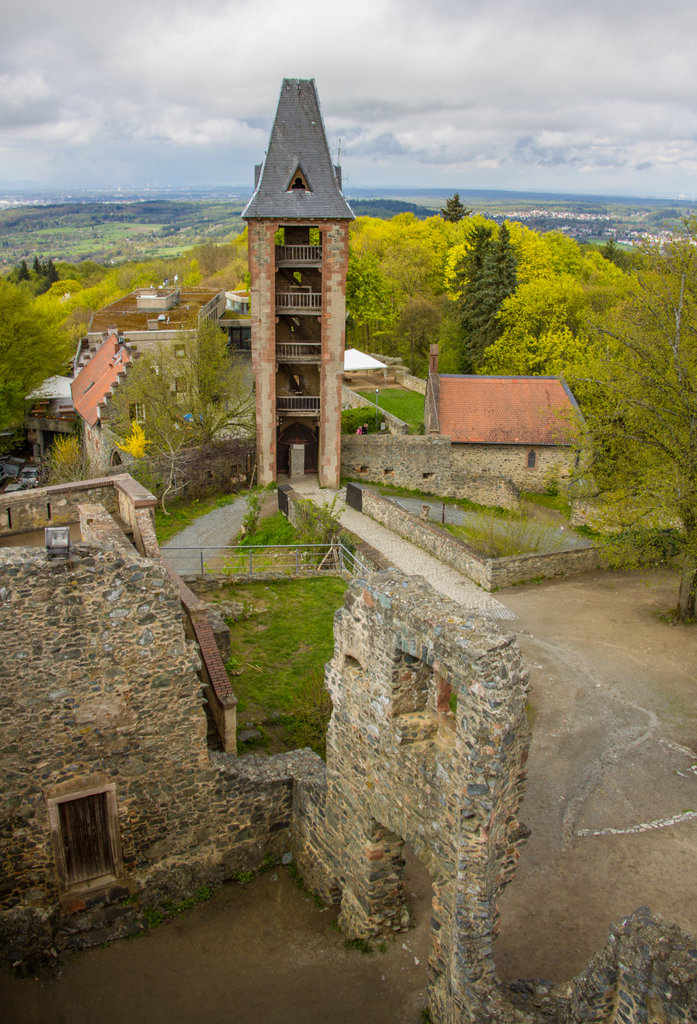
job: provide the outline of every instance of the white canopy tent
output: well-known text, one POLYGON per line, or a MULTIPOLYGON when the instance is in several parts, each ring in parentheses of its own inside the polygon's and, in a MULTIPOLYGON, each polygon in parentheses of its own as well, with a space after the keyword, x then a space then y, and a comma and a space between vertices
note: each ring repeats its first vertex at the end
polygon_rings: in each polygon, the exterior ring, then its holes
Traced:
POLYGON ((358 350, 352 348, 345 351, 344 364, 344 373, 349 372, 383 370, 387 368, 386 365, 373 357, 358 350))

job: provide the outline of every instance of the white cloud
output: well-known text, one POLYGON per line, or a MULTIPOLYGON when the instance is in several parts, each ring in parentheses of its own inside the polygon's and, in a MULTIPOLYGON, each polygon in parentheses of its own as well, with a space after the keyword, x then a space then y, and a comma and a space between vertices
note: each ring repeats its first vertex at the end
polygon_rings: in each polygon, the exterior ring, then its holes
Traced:
POLYGON ((697 156, 697 66, 690 47, 697 31, 697 5, 665 0, 660 9, 646 0, 464 0, 355 0, 349 6, 336 0, 305 0, 300 8, 283 0, 201 0, 197 3, 129 0, 104 11, 86 0, 65 0, 60 7, 38 0, 30 8, 7 11, 0 43, 0 142, 5 180, 22 178, 31 153, 34 173, 46 173, 45 183, 88 184, 152 180, 200 183, 219 181, 222 172, 232 185, 251 181, 253 164, 262 158, 283 77, 316 77, 331 143, 341 138, 346 173, 352 183, 483 187, 490 172, 494 187, 567 188, 576 175, 578 187, 653 192, 692 191, 697 156))

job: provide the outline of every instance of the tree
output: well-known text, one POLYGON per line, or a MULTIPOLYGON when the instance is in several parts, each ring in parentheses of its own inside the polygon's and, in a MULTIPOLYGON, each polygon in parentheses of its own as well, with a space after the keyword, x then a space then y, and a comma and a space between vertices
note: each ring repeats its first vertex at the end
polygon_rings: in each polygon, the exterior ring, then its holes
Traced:
POLYGON ((472 208, 466 208, 461 202, 458 191, 453 196, 446 200, 446 206, 440 209, 441 218, 449 222, 458 222, 466 217, 470 216, 472 212, 472 208))
POLYGON ((46 378, 65 370, 70 354, 70 347, 66 335, 59 327, 57 315, 40 307, 27 290, 0 278, 0 428, 15 425, 23 420, 25 397, 46 378))
POLYGON ((631 295, 608 314, 599 332, 604 351, 596 360, 592 377, 587 382, 591 399, 584 410, 594 457, 594 472, 601 489, 601 497, 620 525, 662 528, 680 526, 682 569, 676 613, 681 621, 694 620, 697 589, 697 218, 687 220, 685 234, 668 242, 647 247, 645 267, 631 295))
POLYGON ((408 361, 410 373, 414 374, 427 364, 429 344, 437 339, 442 313, 436 301, 428 298, 417 297, 407 301, 399 318, 398 327, 404 341, 403 356, 408 361))
POLYGON ((138 459, 147 449, 149 456, 159 459, 165 468, 165 483, 161 503, 165 512, 167 498, 177 486, 177 473, 182 454, 188 449, 225 436, 248 436, 253 430, 252 388, 243 364, 233 359, 227 351, 225 335, 212 323, 204 321, 193 335, 182 334, 172 344, 163 344, 155 351, 145 353, 130 366, 125 380, 116 391, 111 401, 111 429, 120 440, 119 448, 138 459))
POLYGON ((67 483, 79 480, 89 479, 91 475, 89 461, 79 438, 75 434, 63 435, 57 435, 46 456, 47 470, 47 480, 49 485, 67 483))

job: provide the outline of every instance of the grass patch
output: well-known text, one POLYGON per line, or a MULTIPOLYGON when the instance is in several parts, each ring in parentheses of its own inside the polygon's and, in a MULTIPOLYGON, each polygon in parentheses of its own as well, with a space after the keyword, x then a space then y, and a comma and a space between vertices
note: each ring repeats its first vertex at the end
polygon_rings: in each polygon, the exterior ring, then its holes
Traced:
POLYGON ((529 520, 516 516, 508 518, 495 517, 483 525, 466 524, 458 525, 445 523, 444 528, 456 537, 467 542, 486 558, 502 558, 541 551, 550 552, 564 549, 564 539, 552 535, 529 520))
POLYGON ((523 502, 536 504, 561 513, 568 519, 571 512, 571 505, 567 495, 560 493, 555 494, 531 492, 521 492, 520 497, 523 502))
MULTIPOLYGON (((379 407, 409 424, 410 432, 416 432, 419 426, 424 420, 424 409, 425 397, 417 392, 391 388, 379 389, 378 401, 379 407)), ((371 391, 358 391, 359 394, 371 401, 375 402, 375 390, 371 391)), ((370 411, 366 408, 366 415, 370 411)), ((373 421, 375 415, 373 410, 373 421)))
POLYGON ((345 948, 348 949, 357 951, 364 955, 372 955, 374 951, 372 945, 367 940, 360 938, 353 939, 346 939, 344 943, 345 948))
MULTIPOLYGON (((445 504, 459 507, 465 511, 469 511, 507 518, 516 515, 512 511, 498 506, 489 506, 476 503, 466 498, 446 497, 430 492, 398 486, 382 485, 376 485, 379 494, 386 497, 399 497, 421 499, 425 502, 440 502, 445 504)), ((365 483, 365 481, 354 479, 358 483, 365 483)))
POLYGON ((196 519, 217 508, 223 507, 232 503, 242 496, 240 492, 231 494, 215 495, 204 498, 181 498, 168 502, 168 514, 164 514, 159 506, 155 511, 155 530, 158 542, 161 546, 188 526, 196 519))
POLYGON ((245 606, 248 615, 242 620, 229 622, 234 659, 229 662, 231 681, 238 700, 238 714, 241 729, 256 720, 262 721, 270 734, 274 717, 280 738, 277 749, 292 749, 299 745, 309 745, 322 755, 324 750, 324 732, 331 707, 322 682, 324 665, 333 655, 333 612, 343 603, 347 582, 341 577, 328 576, 318 578, 282 580, 271 582, 251 582, 226 589, 220 596, 228 595, 245 606))
POLYGON ((294 861, 288 865, 288 872, 296 887, 306 896, 311 899, 315 906, 319 909, 324 909, 325 905, 320 896, 307 887, 294 861))

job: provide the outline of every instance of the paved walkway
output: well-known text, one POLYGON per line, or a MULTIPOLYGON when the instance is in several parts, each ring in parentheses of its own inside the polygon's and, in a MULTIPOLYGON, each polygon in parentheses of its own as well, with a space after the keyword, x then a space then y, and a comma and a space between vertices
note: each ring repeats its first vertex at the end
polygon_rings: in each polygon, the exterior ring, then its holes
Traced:
POLYGON ((516 616, 493 597, 457 571, 375 521, 366 515, 345 505, 345 488, 337 492, 320 488, 315 480, 303 480, 292 484, 294 490, 321 505, 338 494, 337 509, 341 510, 340 516, 342 525, 378 550, 398 568, 408 575, 422 576, 437 590, 447 597, 468 609, 495 619, 512 619, 516 616))

